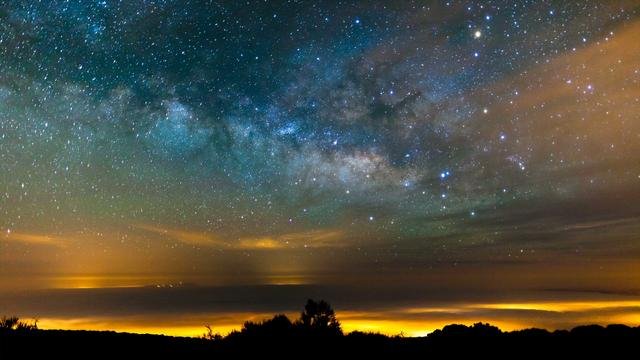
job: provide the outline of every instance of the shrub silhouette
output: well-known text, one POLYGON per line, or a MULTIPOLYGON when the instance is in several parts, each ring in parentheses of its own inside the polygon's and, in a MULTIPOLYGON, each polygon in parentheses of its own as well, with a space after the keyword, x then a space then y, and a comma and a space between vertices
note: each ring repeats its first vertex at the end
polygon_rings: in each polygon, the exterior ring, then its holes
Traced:
POLYGON ((264 320, 258 323, 249 321, 244 322, 241 332, 245 335, 259 337, 269 337, 286 336, 291 335, 293 329, 293 325, 286 315, 282 314, 279 314, 270 319, 264 320))
POLYGON ((435 337, 475 337, 498 336, 502 334, 501 330, 498 328, 489 324, 477 323, 470 327, 463 325, 459 324, 455 324, 447 325, 441 330, 437 330, 433 332, 430 336, 435 337))
POLYGON ((5 331, 14 330, 21 331, 36 330, 38 329, 37 324, 37 320, 35 320, 31 323, 24 321, 20 320, 19 318, 14 316, 10 317, 3 316, 0 320, 0 330, 5 331))
MULTIPOLYGON (((269 339, 295 337, 339 336, 343 335, 340 324, 335 315, 335 312, 329 303, 323 300, 317 302, 309 298, 301 314, 300 318, 292 322, 286 315, 282 314, 275 315, 273 318, 264 320, 259 322, 250 321, 246 321, 243 325, 240 331, 233 331, 224 339, 229 339, 233 341, 246 337, 257 338, 265 338, 269 339)), ((213 332, 210 327, 207 327, 207 333, 202 337, 211 340, 215 340, 219 339, 213 332)))
POLYGON ((6 316, 1 319, 0 320, 0 329, 7 330, 13 330, 17 325, 19 321, 19 317, 6 317, 6 316))

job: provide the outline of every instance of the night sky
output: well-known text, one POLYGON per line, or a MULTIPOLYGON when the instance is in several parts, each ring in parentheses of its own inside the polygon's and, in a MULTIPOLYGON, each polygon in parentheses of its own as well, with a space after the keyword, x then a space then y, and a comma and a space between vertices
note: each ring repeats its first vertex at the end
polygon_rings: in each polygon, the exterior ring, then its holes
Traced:
MULTIPOLYGON (((3 1, 0 10, 0 288, 4 290, 4 307, 24 315, 66 319, 90 316, 121 303, 104 300, 104 308, 86 308, 81 314, 61 310, 54 300, 45 307, 24 300, 38 291, 159 286, 217 287, 207 299, 238 295, 233 311, 269 312, 273 307, 254 307, 244 294, 286 284, 282 299, 305 298, 304 290, 331 299, 338 309, 370 311, 438 300, 476 301, 480 293, 499 293, 501 299, 526 290, 537 294, 519 300, 547 299, 543 291, 599 293, 640 297, 640 7, 639 1, 326 1, 76 1, 3 1), (344 289, 357 288, 380 298, 376 304, 344 289)), ((202 305, 177 300, 183 312, 221 312, 202 305)), ((623 322, 640 323, 640 300, 625 307, 634 309, 623 322)), ((139 298, 152 305, 167 294, 157 293, 139 298)), ((291 310, 285 300, 277 310, 291 310)), ((138 316, 135 306, 126 316, 138 316)))

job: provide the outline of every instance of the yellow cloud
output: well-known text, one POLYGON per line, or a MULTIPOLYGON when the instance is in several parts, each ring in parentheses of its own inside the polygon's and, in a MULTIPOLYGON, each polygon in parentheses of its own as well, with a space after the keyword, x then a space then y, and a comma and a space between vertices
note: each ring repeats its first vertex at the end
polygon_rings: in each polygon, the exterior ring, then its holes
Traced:
POLYGON ((198 246, 227 246, 227 244, 210 233, 201 231, 191 231, 166 228, 145 224, 138 224, 134 227, 143 230, 168 237, 186 244, 198 246))
POLYGON ((280 249, 336 247, 343 246, 340 241, 343 237, 343 232, 336 230, 318 230, 303 232, 247 237, 241 238, 235 241, 229 240, 224 240, 217 236, 208 232, 200 231, 191 231, 167 228, 146 224, 137 224, 133 227, 139 229, 173 239, 189 245, 217 247, 228 249, 249 250, 271 250, 280 249))
POLYGON ((6 241, 11 241, 20 242, 28 244, 39 245, 44 245, 58 247, 64 247, 67 245, 65 239, 60 237, 42 234, 23 233, 17 232, 6 232, 3 238, 6 241))
POLYGON ((333 247, 343 246, 340 241, 343 237, 343 232, 336 230, 316 230, 312 231, 292 233, 270 236, 247 238, 241 238, 236 247, 243 249, 269 249, 292 248, 310 248, 333 247))
POLYGON ((265 237, 261 238, 246 238, 240 239, 236 247, 240 249, 280 249, 284 247, 282 243, 276 239, 269 237, 265 237))
POLYGON ((618 158, 624 155, 631 156, 638 153, 640 146, 636 136, 640 130, 640 122, 632 121, 637 114, 640 88, 633 82, 638 72, 637 64, 640 60, 640 44, 637 40, 640 29, 640 21, 624 26, 583 48, 561 54, 520 74, 506 78, 492 87, 490 93, 513 94, 516 88, 519 94, 512 101, 497 103, 491 110, 491 116, 498 118, 520 119, 517 123, 521 130, 514 149, 515 153, 528 153, 534 145, 539 154, 553 153, 565 146, 562 158, 566 163, 581 162, 586 159, 592 161, 607 156, 618 158), (573 144, 576 138, 582 139, 584 144, 580 146, 573 144), (603 152, 615 143, 617 151, 603 152), (551 139, 546 144, 538 139, 551 139))

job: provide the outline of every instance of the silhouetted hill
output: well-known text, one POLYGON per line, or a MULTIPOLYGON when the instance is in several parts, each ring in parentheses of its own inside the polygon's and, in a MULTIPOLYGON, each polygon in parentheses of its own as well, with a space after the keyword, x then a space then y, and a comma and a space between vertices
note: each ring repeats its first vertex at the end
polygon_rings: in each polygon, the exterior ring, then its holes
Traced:
POLYGON ((96 331, 42 330, 16 330, 0 332, 0 352, 3 356, 20 353, 32 358, 38 357, 47 358, 54 356, 58 358, 107 356, 116 358, 143 355, 147 358, 157 356, 176 356, 185 357, 225 355, 244 356, 275 356, 279 358, 313 358, 343 355, 357 355, 369 357, 406 357, 436 355, 460 356, 464 355, 520 358, 525 357, 590 356, 598 354, 610 356, 617 354, 633 354, 640 341, 640 328, 621 325, 611 325, 604 327, 593 325, 577 327, 569 331, 557 331, 551 332, 541 329, 530 329, 503 333, 498 328, 485 324, 477 324, 470 327, 462 325, 450 325, 425 337, 390 337, 378 334, 355 332, 345 335, 330 336, 277 331, 246 334, 237 333, 217 340, 96 331))

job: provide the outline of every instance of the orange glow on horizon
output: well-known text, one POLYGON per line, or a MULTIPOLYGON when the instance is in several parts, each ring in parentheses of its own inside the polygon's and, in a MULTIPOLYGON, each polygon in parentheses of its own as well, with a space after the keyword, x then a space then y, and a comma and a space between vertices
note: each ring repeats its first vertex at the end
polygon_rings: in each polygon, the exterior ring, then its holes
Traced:
MULTIPOLYGON (((597 301, 560 301, 538 302, 462 304, 458 306, 417 308, 413 307, 374 311, 336 311, 345 333, 354 331, 375 332, 387 335, 424 336, 449 324, 471 325, 478 322, 489 323, 505 331, 536 327, 545 328, 549 330, 564 329, 586 324, 597 324, 604 325, 619 323, 634 326, 640 325, 640 300, 601 300, 597 301), (521 318, 516 314, 500 314, 502 310, 539 311, 559 315, 548 319, 540 317, 534 320, 521 318), (494 313, 477 314, 479 310, 498 311, 494 313), (563 315, 569 318, 560 319, 563 315)), ((41 318, 38 323, 41 329, 110 330, 122 332, 158 334, 177 336, 198 337, 205 333, 205 324, 211 325, 214 331, 224 335, 234 330, 239 330, 245 321, 260 321, 271 317, 275 314, 245 312, 247 313, 202 314, 169 317, 163 316, 161 320, 153 317, 137 316, 114 319, 101 317, 72 319, 50 318, 41 318)), ((298 316, 297 312, 285 313, 291 320, 298 316)))
POLYGON ((594 310, 613 308, 630 307, 638 307, 640 312, 640 301, 634 300, 602 300, 600 301, 561 301, 539 302, 508 303, 488 304, 481 304, 473 305, 473 307, 478 308, 504 310, 535 310, 542 311, 565 312, 572 312, 594 310))

